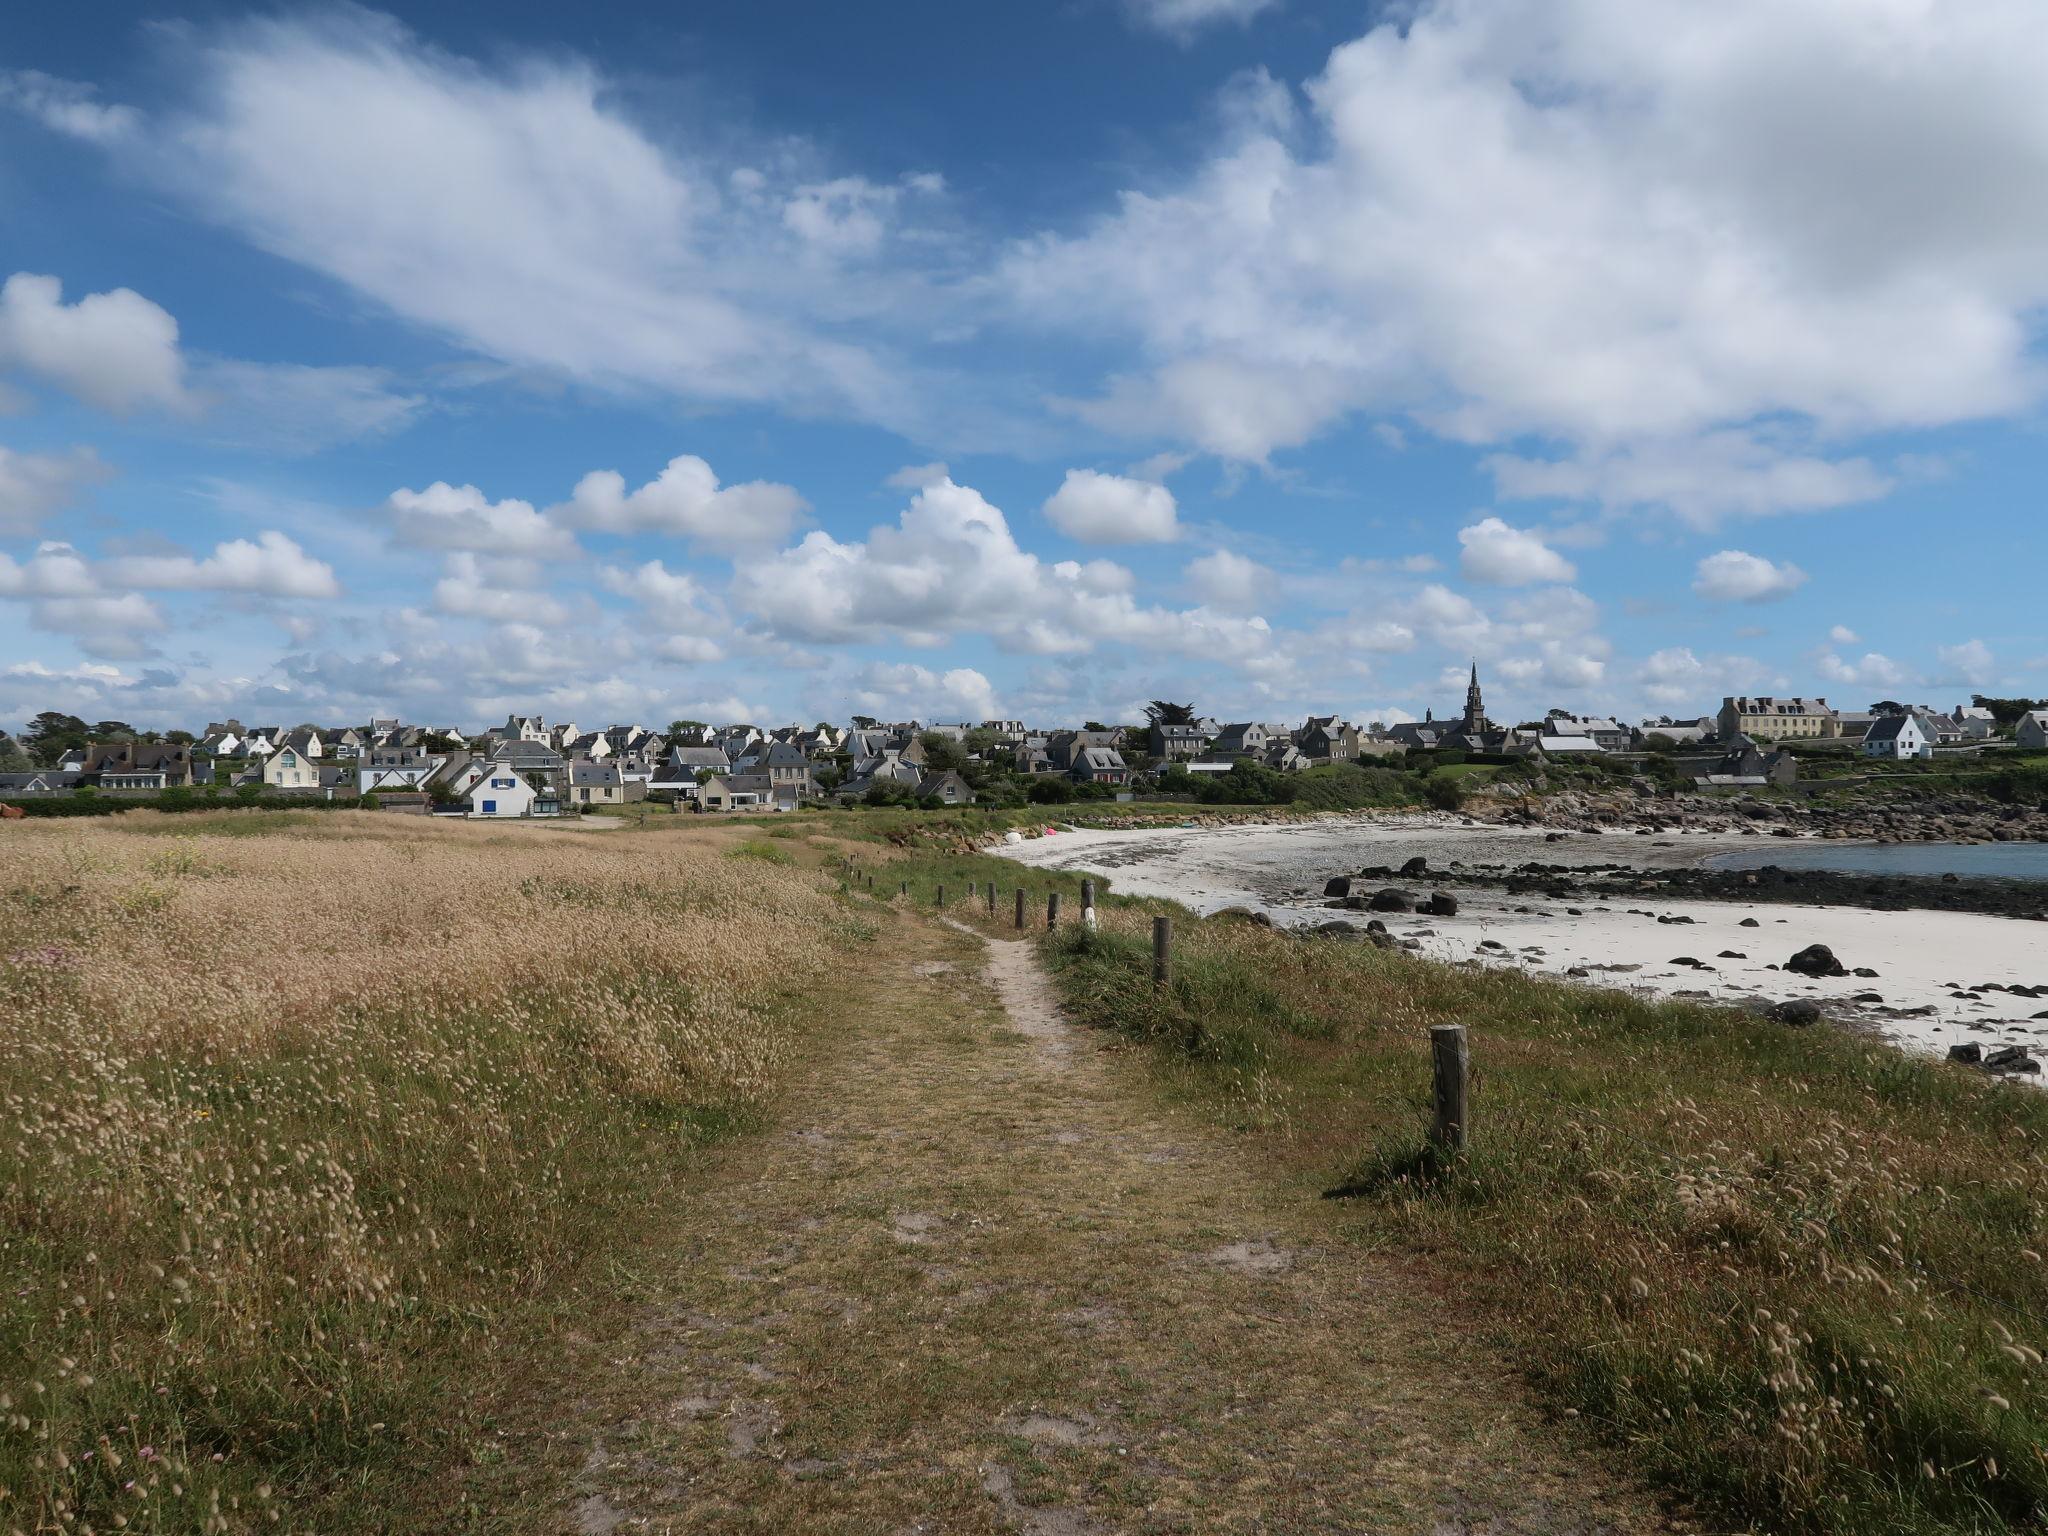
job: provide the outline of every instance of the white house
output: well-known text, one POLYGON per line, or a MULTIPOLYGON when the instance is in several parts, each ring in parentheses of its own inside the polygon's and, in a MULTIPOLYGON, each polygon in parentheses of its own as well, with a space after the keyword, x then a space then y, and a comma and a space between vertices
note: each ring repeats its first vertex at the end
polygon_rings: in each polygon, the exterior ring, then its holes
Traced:
POLYGON ((1866 757, 1901 759, 1933 757, 1933 741, 1918 715, 1906 713, 1883 716, 1874 721, 1862 744, 1862 752, 1866 757))
POLYGON ((1989 708, 1974 706, 1960 706, 1953 712, 1953 716, 1967 739, 1976 740, 1987 739, 1995 733, 1997 719, 1989 708))
POLYGON ((291 745, 283 745, 262 760, 261 780, 266 788, 288 792, 317 790, 321 787, 320 764, 291 745))
POLYGON ((2022 716, 2016 725, 2016 740, 2019 747, 2038 750, 2048 748, 2048 710, 2033 710, 2022 716))
POLYGON ((526 817, 535 814, 537 792, 525 777, 503 763, 490 763, 488 773, 477 781, 468 793, 469 815, 477 817, 508 818, 526 817))

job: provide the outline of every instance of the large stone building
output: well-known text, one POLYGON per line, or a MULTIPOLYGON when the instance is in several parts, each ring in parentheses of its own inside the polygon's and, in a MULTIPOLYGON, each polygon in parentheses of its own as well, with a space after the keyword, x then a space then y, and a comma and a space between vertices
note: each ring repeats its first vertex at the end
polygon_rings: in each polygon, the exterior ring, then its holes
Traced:
POLYGON ((1730 742, 1739 734, 1762 740, 1833 738, 1840 734, 1839 717, 1823 698, 1789 698, 1725 696, 1717 721, 1720 740, 1730 742))

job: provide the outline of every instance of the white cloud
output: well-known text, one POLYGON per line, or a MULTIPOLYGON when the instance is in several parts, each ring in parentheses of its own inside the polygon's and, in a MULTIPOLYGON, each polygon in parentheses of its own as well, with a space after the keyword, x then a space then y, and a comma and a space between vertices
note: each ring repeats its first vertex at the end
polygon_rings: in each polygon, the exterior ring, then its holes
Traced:
POLYGON ((1183 573, 1197 596, 1204 604, 1227 611, 1252 611, 1270 596, 1274 585, 1273 572, 1257 562, 1227 550, 1218 550, 1189 562, 1183 573))
POLYGON ((1846 660, 1833 651, 1825 651, 1816 659, 1815 669, 1821 677, 1829 682, 1854 687, 1892 688, 1914 680, 1908 669, 1881 653, 1871 651, 1854 661, 1846 660))
POLYGON ((199 357, 193 364, 192 393, 206 405, 210 433, 233 443, 293 453, 311 453, 337 444, 393 434, 414 422, 427 408, 427 397, 399 386, 385 370, 359 366, 314 366, 199 357))
POLYGON ((688 573, 670 571, 661 560, 650 560, 631 570, 607 566, 599 571, 599 580, 610 591, 629 598, 651 609, 694 608, 705 596, 701 583, 688 573))
POLYGON ((1891 491, 1895 481, 1863 458, 1836 460, 1790 451, 1747 432, 1723 431, 1680 440, 1664 440, 1554 460, 1494 454, 1485 461, 1501 495, 1511 499, 1553 499, 1596 503, 1613 512, 1663 506, 1696 526, 1709 527, 1728 517, 1825 510, 1877 499, 1891 491))
POLYGON ((509 624, 560 626, 569 623, 570 613, 560 601, 534 588, 540 572, 527 561, 492 562, 466 550, 449 553, 443 577, 434 585, 433 606, 443 614, 509 624))
POLYGON ((944 461, 907 465, 898 469, 885 478, 884 485, 890 488, 913 492, 939 481, 949 478, 949 467, 944 461))
POLYGON ((1716 602, 1763 602, 1785 597, 1803 585, 1808 578, 1803 570, 1791 563, 1776 564, 1765 558, 1739 550, 1723 550, 1698 561, 1692 588, 1698 594, 1716 602))
POLYGON ((1947 674, 1946 679, 1974 685, 1987 684, 1995 674, 1995 658, 1987 645, 1979 639, 1971 639, 1957 644, 1937 648, 1937 658, 1947 674))
POLYGON ((1015 247, 1001 274, 1023 320, 1134 341, 1140 353, 1074 409, 1115 430, 1168 432, 1216 453, 1257 461, 1355 412, 1396 413, 1462 442, 1502 444, 1530 436, 1562 444, 1586 494, 1627 500, 1681 495, 1703 516, 1725 499, 1746 510, 1847 503, 1881 491, 1886 476, 1854 458, 1833 464, 1803 444, 2015 413, 2038 397, 2031 318, 2048 297, 2048 219, 2035 192, 2048 170, 2048 11, 2029 0, 1984 0, 1967 8, 1828 0, 1735 0, 1703 8, 1684 0, 1422 0, 1337 50, 1305 90, 1312 124, 1259 126, 1239 116, 1192 174, 1125 190, 1114 211, 1074 237, 1040 236, 1015 247), (1717 488, 1698 467, 1719 432, 1755 445, 1738 484, 1717 488))
POLYGON ((1124 8, 1133 23, 1184 40, 1203 28, 1220 24, 1245 24, 1261 13, 1279 4, 1281 0, 1124 0, 1124 8))
POLYGON ((528 502, 510 498, 493 504, 475 485, 452 486, 438 480, 420 492, 405 488, 392 492, 385 505, 398 542, 415 547, 537 558, 570 558, 579 552, 572 534, 551 522, 528 502))
POLYGON ((1072 469, 1042 508, 1047 518, 1062 532, 1080 542, 1100 544, 1166 542, 1179 537, 1175 499, 1164 485, 1087 469, 1072 469))
POLYGON ((92 86, 54 77, 35 70, 0 71, 0 104, 25 113, 49 130, 98 145, 109 146, 133 134, 140 122, 140 114, 126 105, 100 103, 92 86))
POLYGON ((1546 545, 1537 533, 1512 527, 1497 517, 1490 517, 1460 530, 1458 537, 1462 548, 1460 566, 1465 579, 1486 584, 1512 586, 1565 583, 1576 578, 1574 566, 1546 545))
POLYGON ((1852 645, 1858 643, 1860 638, 1857 632, 1846 626, 1840 624, 1831 627, 1829 637, 1832 642, 1838 645, 1852 645))
POLYGON ((241 538, 218 544, 210 556, 158 555, 124 557, 103 562, 98 575, 110 586, 138 589, 224 592, 294 599, 325 599, 340 596, 341 589, 331 566, 307 554, 295 541, 278 531, 264 531, 252 542, 241 538))
POLYGON ((92 405, 119 413, 150 405, 184 414, 196 404, 188 394, 176 320, 158 305, 125 287, 87 296, 65 305, 59 279, 20 271, 0 287, 0 367, 20 369, 49 380, 92 405))
POLYGON ((712 548, 732 550, 782 542, 809 505, 791 486, 759 481, 722 487, 707 461, 689 454, 672 459, 657 478, 628 494, 623 477, 612 469, 589 472, 577 483, 568 502, 549 509, 548 515, 568 525, 619 534, 658 532, 686 537, 712 548))
POLYGON ((975 668, 954 668, 940 674, 919 665, 900 663, 873 663, 855 674, 846 685, 847 698, 859 712, 887 718, 913 717, 929 722, 977 722, 999 716, 995 690, 988 678, 975 668))
POLYGON ((75 449, 63 455, 19 452, 0 445, 0 537, 32 536, 49 516, 70 505, 84 486, 104 480, 112 471, 89 449, 75 449))
POLYGON ((86 559, 69 544, 46 542, 23 564, 0 552, 0 598, 26 602, 29 625, 36 630, 66 636, 86 655, 123 660, 153 653, 165 620, 155 605, 139 593, 106 591, 86 559))

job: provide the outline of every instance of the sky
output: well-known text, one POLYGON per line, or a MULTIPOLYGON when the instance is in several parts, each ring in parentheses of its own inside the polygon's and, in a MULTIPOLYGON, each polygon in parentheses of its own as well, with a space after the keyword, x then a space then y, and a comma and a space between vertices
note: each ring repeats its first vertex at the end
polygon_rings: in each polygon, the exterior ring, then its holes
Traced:
POLYGON ((480 0, 391 8, 102 3, 21 8, 0 43, 0 727, 49 708, 146 727, 403 718, 474 728, 516 711, 571 722, 1128 719, 1162 696, 1228 719, 1455 715, 1476 658, 1493 716, 1703 714, 1729 692, 1822 694, 1842 707, 2048 692, 2041 319, 2048 294, 2048 9, 2034 0, 1472 0, 1063 0, 585 6, 480 0))

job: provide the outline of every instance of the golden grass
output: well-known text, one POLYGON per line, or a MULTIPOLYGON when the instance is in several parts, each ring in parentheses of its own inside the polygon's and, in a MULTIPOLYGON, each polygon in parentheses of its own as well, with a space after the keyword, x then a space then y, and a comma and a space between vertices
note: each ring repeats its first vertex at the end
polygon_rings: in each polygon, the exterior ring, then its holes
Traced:
POLYGON ((681 1151, 750 1119, 776 1084, 794 1045, 785 999, 826 971, 834 907, 801 872, 722 858, 718 846, 681 836, 573 837, 364 814, 298 818, 137 815, 110 822, 14 822, 0 844, 0 1530, 227 1531, 270 1527, 389 1527, 380 1500, 423 1496, 406 1481, 441 1457, 497 1334, 632 1228, 635 1207, 675 1178, 681 1151))

